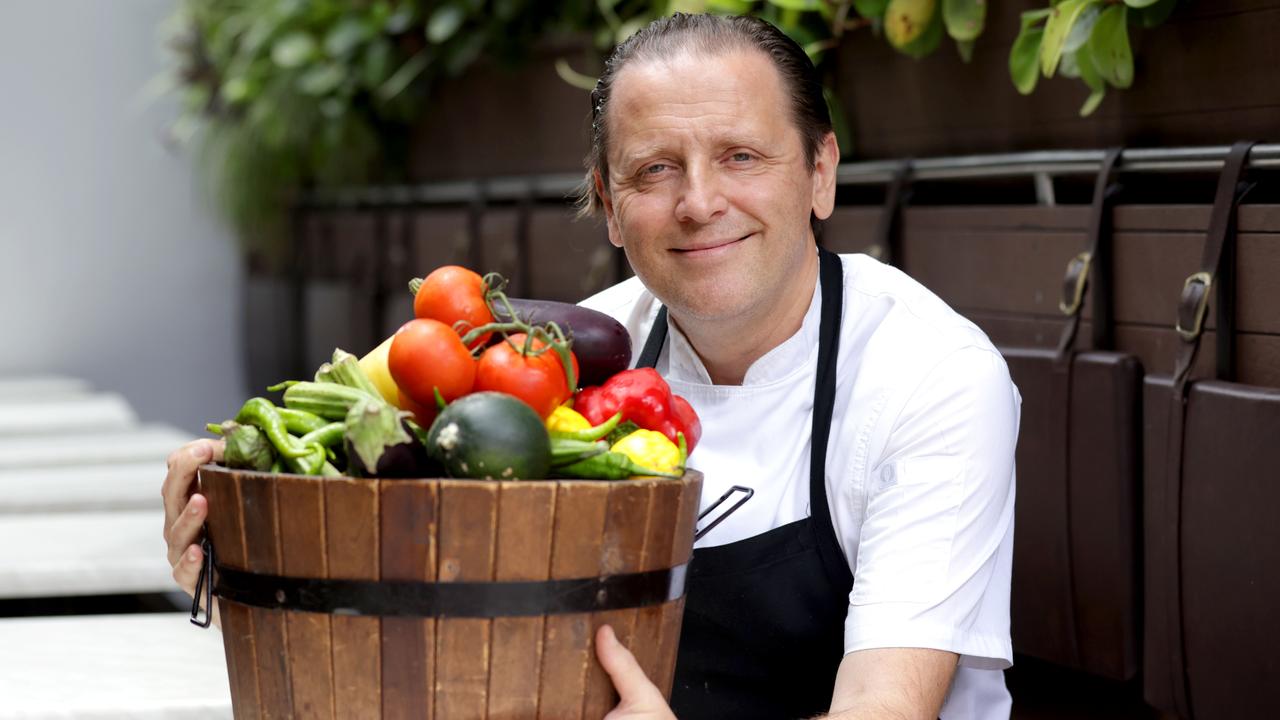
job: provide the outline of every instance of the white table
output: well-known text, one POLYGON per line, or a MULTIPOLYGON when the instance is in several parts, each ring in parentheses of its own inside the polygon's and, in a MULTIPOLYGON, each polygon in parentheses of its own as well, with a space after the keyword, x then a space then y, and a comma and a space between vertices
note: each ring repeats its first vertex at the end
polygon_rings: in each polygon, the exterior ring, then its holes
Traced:
POLYGON ((0 398, 0 437, 20 435, 57 434, 93 432, 117 432, 137 427, 138 417, 122 396, 110 393, 93 394, 37 399, 30 398, 14 399, 0 398))
MULTIPOLYGON (((0 470, 55 466, 148 462, 155 461, 163 462, 171 452, 192 439, 187 433, 162 425, 145 425, 135 429, 119 432, 85 432, 30 436, 0 436, 0 470)), ((156 483, 157 498, 160 485, 156 483)))
POLYGON ((46 375, 48 376, 20 376, 0 377, 0 401, 27 399, 36 400, 85 394, 91 391, 91 385, 85 380, 60 376, 46 375))
POLYGON ((0 515, 0 598, 60 597, 106 594, 161 593, 180 590, 172 578, 162 534, 164 518, 157 493, 156 508, 149 510, 0 515))
POLYGON ((0 469, 0 514, 65 512, 152 509, 161 507, 160 489, 166 473, 166 466, 163 457, 147 461, 99 465, 71 465, 0 469))
POLYGON ((160 720, 227 720, 232 717, 229 687, 220 630, 213 628, 204 631, 190 624, 186 613, 0 619, 0 719, 46 720, 54 718, 160 720))

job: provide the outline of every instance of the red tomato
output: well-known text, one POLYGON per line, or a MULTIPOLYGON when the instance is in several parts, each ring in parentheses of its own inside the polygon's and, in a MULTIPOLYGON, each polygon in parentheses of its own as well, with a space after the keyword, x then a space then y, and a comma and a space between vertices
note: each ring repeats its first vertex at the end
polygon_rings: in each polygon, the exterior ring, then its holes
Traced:
MULTIPOLYGON (((431 273, 425 278, 415 297, 414 304, 414 317, 439 321, 452 328, 458 321, 464 321, 469 325, 459 334, 464 334, 475 328, 495 321, 484 300, 484 283, 482 277, 469 269, 458 266, 442 266, 431 273)), ((471 344, 472 349, 483 346, 491 335, 487 332, 471 344)))
POLYGON ((403 390, 398 390, 397 407, 412 414, 413 418, 418 425, 424 428, 429 428, 438 413, 437 406, 434 402, 429 405, 421 404, 416 402, 405 394, 403 390))
MULTIPOLYGON (((511 345, 522 348, 527 337, 523 334, 510 335, 509 342, 500 342, 489 348, 483 353, 477 365, 475 391, 488 390, 502 392, 515 396, 530 406, 544 419, 569 398, 567 379, 559 355, 553 350, 548 350, 540 355, 523 355, 511 345)), ((577 358, 570 353, 576 374, 578 370, 577 358)), ((533 344, 534 349, 542 348, 543 343, 535 340, 533 344)))
POLYGON ((432 319, 414 319, 402 326, 394 336, 388 356, 388 368, 398 388, 415 403, 431 408, 436 406, 434 391, 437 387, 447 402, 471 392, 476 376, 476 363, 458 335, 446 324, 432 319))

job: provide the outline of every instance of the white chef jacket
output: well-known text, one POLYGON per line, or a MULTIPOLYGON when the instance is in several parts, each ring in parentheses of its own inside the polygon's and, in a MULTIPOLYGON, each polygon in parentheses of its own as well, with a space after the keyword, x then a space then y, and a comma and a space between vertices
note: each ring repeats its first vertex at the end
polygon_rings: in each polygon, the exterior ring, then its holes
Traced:
MULTIPOLYGON (((827 491, 835 532, 855 577, 844 630, 845 653, 871 648, 910 647, 938 649, 959 653, 961 662, 941 714, 942 720, 984 720, 1009 717, 1011 703, 1001 671, 1012 664, 1009 615, 1015 485, 1014 455, 1021 401, 1003 360, 983 332, 906 274, 864 255, 843 255, 844 294, 834 413, 826 466, 827 491)), ((722 545, 751 537, 809 516, 810 441, 821 301, 819 281, 800 331, 750 365, 741 386, 714 385, 696 352, 674 324, 656 366, 675 392, 688 400, 701 418, 703 435, 688 464, 704 474, 702 505, 704 509, 735 484, 753 487, 755 496, 697 543, 698 547, 722 545)), ((637 357, 661 304, 634 277, 580 303, 614 317, 629 330, 637 357)))

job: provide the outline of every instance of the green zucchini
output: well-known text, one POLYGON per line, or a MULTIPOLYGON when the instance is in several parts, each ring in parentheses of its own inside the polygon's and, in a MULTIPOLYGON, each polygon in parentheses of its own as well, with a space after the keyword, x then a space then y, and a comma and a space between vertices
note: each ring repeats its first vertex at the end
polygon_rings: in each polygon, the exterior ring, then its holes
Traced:
POLYGON ((428 436, 427 448, 432 457, 441 463, 450 477, 502 480, 524 479, 533 480, 545 478, 550 470, 551 456, 550 439, 541 419, 528 405, 512 396, 496 392, 479 392, 462 397, 445 408, 433 423, 428 436))

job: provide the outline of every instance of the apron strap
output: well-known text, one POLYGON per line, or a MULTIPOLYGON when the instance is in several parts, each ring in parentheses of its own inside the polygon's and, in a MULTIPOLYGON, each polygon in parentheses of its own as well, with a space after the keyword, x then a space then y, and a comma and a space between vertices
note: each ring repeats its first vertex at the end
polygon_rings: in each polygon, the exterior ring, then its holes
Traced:
POLYGON ((1203 252, 1200 270, 1187 278, 1180 299, 1176 329, 1182 341, 1177 353, 1169 415, 1163 507, 1154 509, 1163 516, 1158 526, 1160 557, 1154 569, 1157 585, 1153 590, 1165 598, 1166 629, 1170 654, 1170 685, 1174 707, 1180 717, 1191 717, 1190 691, 1186 674, 1181 587, 1181 540, 1182 458, 1188 383, 1199 345, 1210 292, 1216 291, 1215 303, 1220 323, 1216 330, 1219 355, 1217 369, 1219 379, 1229 379, 1232 359, 1230 355, 1233 325, 1229 316, 1235 289, 1231 281, 1234 268, 1224 268, 1223 257, 1232 259, 1237 207, 1248 187, 1240 185, 1240 178, 1253 142, 1238 142, 1232 146, 1225 160, 1216 193, 1203 252))
POLYGON ((651 368, 655 367, 668 334, 668 311, 664 304, 659 309, 636 365, 637 368, 647 367, 651 368))
POLYGON ((836 394, 839 340, 841 333, 844 281, 842 260, 835 254, 820 248, 819 253, 822 300, 819 342, 812 422, 810 469, 810 515, 815 527, 820 555, 832 582, 848 591, 853 586, 853 575, 840 547, 836 536, 828 502, 825 467, 836 394))

